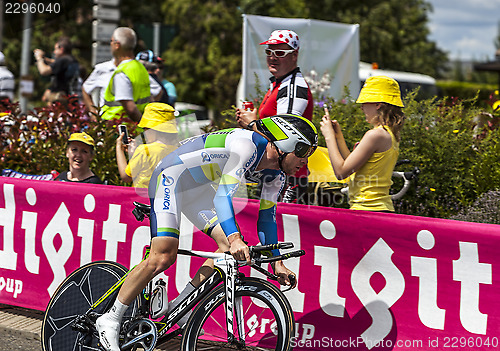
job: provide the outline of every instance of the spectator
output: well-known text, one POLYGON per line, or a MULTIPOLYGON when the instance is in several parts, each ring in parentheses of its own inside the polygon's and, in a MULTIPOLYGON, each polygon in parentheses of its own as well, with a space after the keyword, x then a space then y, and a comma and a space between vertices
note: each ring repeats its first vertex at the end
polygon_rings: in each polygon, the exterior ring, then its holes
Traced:
POLYGON ((83 132, 81 133, 73 133, 68 140, 68 144, 66 153, 69 163, 69 171, 60 173, 55 180, 57 181, 74 182, 86 183, 103 184, 102 180, 90 170, 90 164, 93 158, 95 145, 94 140, 91 136, 83 132))
POLYGON ((118 137, 116 144, 116 155, 118 167, 121 179, 125 182, 131 182, 133 179, 134 187, 143 188, 147 188, 153 171, 156 166, 164 157, 177 148, 177 131, 174 114, 175 110, 170 105, 161 103, 151 103, 147 105, 143 115, 138 125, 144 129, 144 135, 146 143, 139 145, 133 152, 132 156, 128 164, 126 159, 125 152, 129 146, 123 144, 123 134, 118 137))
POLYGON ((51 82, 44 94, 42 100, 50 104, 56 101, 67 102, 66 96, 78 93, 77 88, 80 71, 78 61, 71 55, 72 47, 70 40, 66 37, 62 37, 55 43, 53 52, 55 59, 45 57, 45 52, 40 49, 34 49, 34 55, 36 60, 36 64, 40 74, 44 76, 51 76, 51 82))
POLYGON ((371 124, 373 128, 367 132, 351 153, 348 149, 338 122, 330 119, 328 109, 325 107, 325 114, 321 122, 321 130, 324 135, 333 169, 338 179, 345 179, 354 173, 349 182, 349 200, 351 209, 372 211, 395 212, 389 191, 392 184, 391 178, 399 153, 400 132, 403 126, 405 117, 402 110, 403 106, 399 85, 394 79, 383 76, 372 76, 367 79, 356 102, 361 103, 361 107, 366 116, 367 122, 371 124))
MULTIPOLYGON (((168 81, 165 77, 161 82, 163 86, 166 90, 168 95, 168 104, 172 106, 173 107, 175 107, 175 103, 177 100, 177 95, 175 86, 172 82, 168 81)), ((159 78, 162 78, 165 70, 165 64, 163 60, 159 57, 158 56, 159 62, 159 66, 156 72, 155 72, 159 78)))
POLYGON ((96 122, 100 109, 104 104, 104 93, 116 68, 115 59, 112 59, 108 61, 96 64, 92 72, 84 82, 82 86, 82 95, 83 101, 87 109, 91 114, 91 119, 96 122))
MULTIPOLYGON (((104 104, 104 94, 107 87, 116 68, 115 60, 114 58, 108 61, 96 64, 93 70, 82 86, 82 97, 87 109, 91 114, 91 119, 96 122, 100 111, 100 110, 104 104)), ((159 84, 154 81, 150 75, 150 82, 151 96, 158 94, 159 84)))
POLYGON ((150 77, 150 81, 153 80, 155 88, 153 91, 153 85, 151 85, 151 91, 152 101, 159 102, 167 104, 169 103, 169 98, 168 93, 164 87, 163 87, 162 83, 156 73, 158 70, 160 61, 158 57, 150 50, 146 50, 138 53, 136 59, 144 65, 150 77))
MULTIPOLYGON (((255 130, 255 120, 279 114, 292 114, 302 116, 312 121, 313 107, 313 97, 308 85, 303 77, 297 64, 300 45, 299 36, 291 30, 274 30, 268 40, 259 45, 269 45, 265 50, 267 58, 267 64, 269 71, 272 75, 271 79, 271 85, 264 98, 258 110, 248 111, 237 109, 236 118, 241 127, 255 130)), ((308 181, 307 177, 308 173, 307 167, 305 166, 293 176, 288 176, 288 183, 282 198, 284 202, 306 203, 304 197, 307 191, 308 181)))
POLYGON ((102 110, 102 118, 107 120, 118 119, 126 116, 135 122, 139 122, 146 106, 150 101, 150 91, 149 76, 147 71, 142 64, 135 60, 134 49, 136 45, 137 39, 135 32, 131 29, 126 27, 118 27, 113 33, 110 44, 112 53, 117 67, 113 74, 105 91, 104 97, 105 101, 102 110))
POLYGON ((13 73, 9 71, 6 66, 4 53, 0 52, 0 100, 8 99, 11 103, 14 98, 14 94, 15 82, 13 73))

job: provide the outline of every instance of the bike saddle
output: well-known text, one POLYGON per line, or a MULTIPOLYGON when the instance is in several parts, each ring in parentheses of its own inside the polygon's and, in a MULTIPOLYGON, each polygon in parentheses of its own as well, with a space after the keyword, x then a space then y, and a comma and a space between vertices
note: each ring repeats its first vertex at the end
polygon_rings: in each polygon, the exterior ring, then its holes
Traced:
POLYGON ((141 203, 134 201, 133 203, 135 207, 132 211, 135 217, 138 221, 143 221, 146 215, 147 216, 149 217, 151 206, 146 204, 141 203))

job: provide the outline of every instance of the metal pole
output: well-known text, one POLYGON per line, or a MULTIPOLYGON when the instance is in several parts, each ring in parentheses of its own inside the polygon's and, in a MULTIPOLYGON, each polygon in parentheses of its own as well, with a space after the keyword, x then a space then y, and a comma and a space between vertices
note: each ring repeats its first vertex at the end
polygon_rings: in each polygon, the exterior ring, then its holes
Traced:
POLYGON ((4 1, 2 0, 0 0, 0 51, 4 50, 3 49, 3 37, 4 19, 4 1))
MULTIPOLYGON (((20 71, 20 75, 21 79, 28 75, 31 56, 30 49, 31 42, 32 20, 31 12, 27 11, 24 15, 24 20, 22 38, 21 64, 20 71)), ((27 107, 28 97, 21 95, 21 88, 19 88, 19 100, 22 113, 27 111, 27 107)), ((28 6, 32 1, 33 0, 28 0, 28 6)))
POLYGON ((153 25, 153 51, 156 56, 160 56, 160 35, 161 23, 157 22, 154 22, 153 25))

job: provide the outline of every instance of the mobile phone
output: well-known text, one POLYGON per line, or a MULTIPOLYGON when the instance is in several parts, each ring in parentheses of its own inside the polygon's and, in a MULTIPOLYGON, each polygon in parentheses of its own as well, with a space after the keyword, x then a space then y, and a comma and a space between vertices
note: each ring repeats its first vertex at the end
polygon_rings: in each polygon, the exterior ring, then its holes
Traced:
POLYGON ((123 140, 122 138, 123 144, 129 145, 129 136, 127 128, 127 126, 123 124, 120 124, 118 127, 119 134, 122 135, 120 134, 124 133, 123 140))

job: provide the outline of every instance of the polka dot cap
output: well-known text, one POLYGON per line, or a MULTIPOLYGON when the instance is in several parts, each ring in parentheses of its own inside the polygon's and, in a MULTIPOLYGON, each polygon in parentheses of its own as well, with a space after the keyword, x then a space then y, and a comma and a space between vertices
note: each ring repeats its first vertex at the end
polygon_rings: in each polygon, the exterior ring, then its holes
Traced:
POLYGON ((259 44, 262 45, 266 45, 279 44, 284 43, 289 45, 292 49, 298 50, 300 46, 299 36, 294 31, 288 30, 276 30, 271 33, 271 35, 268 40, 259 44))

